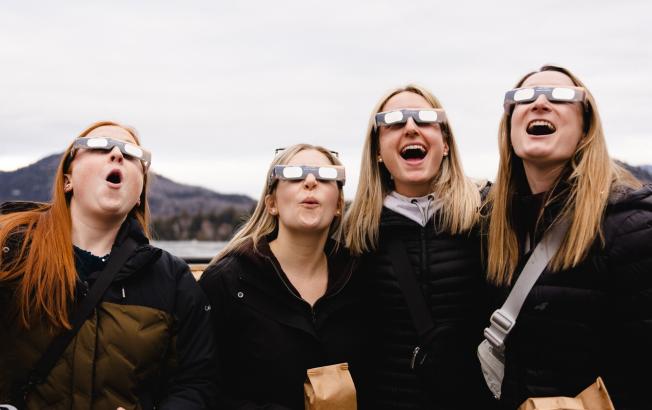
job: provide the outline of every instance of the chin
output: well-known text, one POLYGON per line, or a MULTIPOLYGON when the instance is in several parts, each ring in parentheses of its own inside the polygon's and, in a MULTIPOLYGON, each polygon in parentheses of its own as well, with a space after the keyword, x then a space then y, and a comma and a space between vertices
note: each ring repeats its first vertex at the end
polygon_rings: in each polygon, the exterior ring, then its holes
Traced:
POLYGON ((124 217, 130 212, 131 208, 125 208, 125 206, 121 204, 105 204, 100 206, 100 213, 105 215, 114 217, 115 216, 119 216, 124 217))
POLYGON ((542 161, 546 161, 552 159, 552 153, 547 150, 529 150, 524 152, 520 155, 518 155, 522 160, 535 162, 542 161))
POLYGON ((329 229, 330 223, 325 225, 320 221, 299 221, 298 227, 296 225, 296 230, 306 233, 320 233, 324 231, 329 229))

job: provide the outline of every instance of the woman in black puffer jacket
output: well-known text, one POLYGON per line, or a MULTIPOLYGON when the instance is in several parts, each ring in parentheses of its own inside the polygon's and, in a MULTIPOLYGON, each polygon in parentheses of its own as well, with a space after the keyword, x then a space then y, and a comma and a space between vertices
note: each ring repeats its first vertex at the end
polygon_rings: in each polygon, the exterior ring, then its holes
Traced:
POLYGON ((506 364, 500 401, 501 408, 514 409, 530 396, 575 396, 599 377, 603 379, 617 410, 650 408, 647 392, 652 362, 652 187, 643 185, 609 158, 595 101, 586 87, 566 69, 545 65, 538 71, 527 75, 516 84, 518 88, 507 93, 499 137, 501 158, 498 176, 489 196, 488 251, 488 278, 496 287, 495 309, 502 305, 530 253, 549 227, 563 219, 571 223, 558 250, 528 295, 513 329, 505 341, 506 364))
POLYGON ((490 398, 484 386, 474 351, 481 338, 484 316, 484 277, 480 261, 479 240, 474 230, 481 198, 478 187, 463 174, 452 131, 439 102, 430 92, 418 86, 411 85, 390 91, 377 105, 370 120, 365 143, 357 194, 346 219, 347 244, 354 253, 364 255, 361 269, 366 285, 374 340, 371 345, 370 394, 373 409, 458 409, 485 408, 483 402, 490 398), (406 286, 400 282, 400 274, 416 282, 415 300, 425 300, 424 316, 431 318, 433 325, 422 339, 404 293, 406 286), (398 262, 407 256, 405 264, 398 262))
POLYGON ((338 159, 327 149, 306 144, 298 144, 286 149, 275 157, 267 175, 262 196, 252 216, 203 274, 199 282, 213 305, 213 327, 218 343, 218 364, 220 397, 217 409, 233 409, 302 410, 304 406, 303 388, 308 369, 345 362, 349 364, 361 408, 372 408, 364 406, 364 383, 368 378, 361 374, 363 354, 368 345, 360 278, 355 271, 356 261, 350 257, 347 250, 335 240, 341 236, 341 214, 344 203, 343 195, 344 169, 338 159))

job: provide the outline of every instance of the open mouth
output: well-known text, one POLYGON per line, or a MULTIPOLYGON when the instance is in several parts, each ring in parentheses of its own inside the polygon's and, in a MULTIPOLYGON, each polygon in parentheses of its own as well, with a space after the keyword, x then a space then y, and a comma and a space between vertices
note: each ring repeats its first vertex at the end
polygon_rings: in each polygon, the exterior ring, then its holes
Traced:
POLYGON ((108 176, 107 175, 106 181, 113 184, 120 184, 122 180, 122 176, 120 171, 118 170, 112 170, 108 176))
POLYGON ((401 157, 406 160, 415 159, 422 159, 426 156, 427 152, 426 148, 423 145, 414 144, 403 147, 400 153, 401 157))
POLYGON ((548 135, 554 133, 556 130, 555 126, 551 123, 547 121, 543 120, 534 120, 529 123, 527 127, 527 132, 528 134, 540 136, 541 135, 548 135))

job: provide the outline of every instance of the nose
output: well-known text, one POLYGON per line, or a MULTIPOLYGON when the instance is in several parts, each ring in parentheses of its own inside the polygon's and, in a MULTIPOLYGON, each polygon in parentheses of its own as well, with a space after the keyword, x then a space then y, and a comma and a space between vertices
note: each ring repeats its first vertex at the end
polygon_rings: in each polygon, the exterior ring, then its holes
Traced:
POLYGON ((550 108, 550 103, 546 96, 542 94, 535 99, 535 100, 532 104, 532 109, 537 110, 549 110, 550 108))
POLYGON ((112 162, 117 161, 115 162, 121 163, 124 161, 124 157, 122 153, 119 148, 116 146, 111 149, 110 154, 110 161, 112 162))
POLYGON ((305 189, 311 190, 315 188, 317 184, 317 180, 314 174, 310 173, 306 177, 303 182, 304 186, 305 189))
POLYGON ((406 122, 404 129, 406 134, 415 134, 417 133, 418 125, 417 125, 412 117, 409 117, 406 122))

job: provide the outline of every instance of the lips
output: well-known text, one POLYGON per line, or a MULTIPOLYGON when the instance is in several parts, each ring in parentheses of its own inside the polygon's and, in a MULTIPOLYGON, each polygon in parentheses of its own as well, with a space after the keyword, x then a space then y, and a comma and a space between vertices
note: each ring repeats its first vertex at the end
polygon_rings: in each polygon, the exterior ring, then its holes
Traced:
POLYGON ((122 172, 118 169, 114 169, 110 171, 105 180, 110 184, 115 186, 119 186, 122 182, 123 180, 123 176, 122 172))
POLYGON ((301 204, 310 206, 314 206, 319 205, 319 201, 311 197, 308 197, 301 201, 301 204))
POLYGON ((409 161, 410 160, 420 160, 424 158, 427 154, 427 149, 424 145, 420 144, 410 144, 401 148, 400 152, 400 156, 404 159, 409 161))
POLYGON ((526 130, 528 134, 537 136, 548 135, 552 134, 556 131, 556 127, 550 122, 546 120, 538 119, 530 122, 527 126, 526 130))

